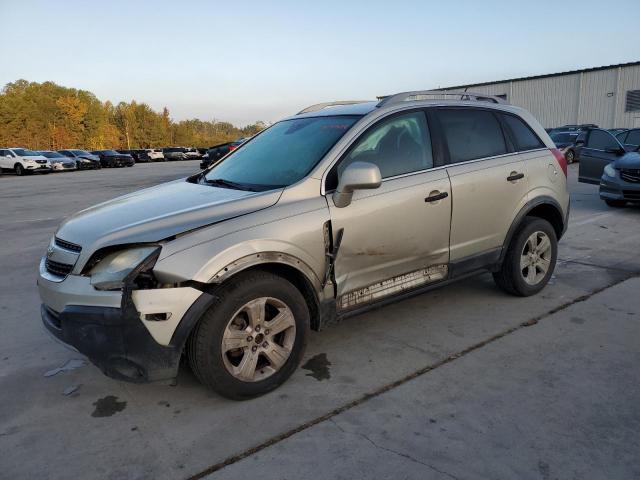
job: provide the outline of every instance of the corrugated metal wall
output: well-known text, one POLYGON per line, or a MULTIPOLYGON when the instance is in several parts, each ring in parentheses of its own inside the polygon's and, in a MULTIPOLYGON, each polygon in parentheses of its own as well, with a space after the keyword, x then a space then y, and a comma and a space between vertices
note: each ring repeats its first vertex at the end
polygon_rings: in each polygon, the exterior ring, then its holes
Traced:
MULTIPOLYGON (((640 90, 640 65, 619 67, 588 72, 581 72, 536 79, 525 79, 487 85, 469 86, 469 91, 493 95, 506 95, 509 103, 526 108, 546 127, 560 126, 565 124, 594 123, 603 128, 629 128, 640 127, 640 111, 632 112, 625 112, 626 91, 631 90, 640 90)), ((451 92, 460 92, 465 89, 442 89, 451 92)))

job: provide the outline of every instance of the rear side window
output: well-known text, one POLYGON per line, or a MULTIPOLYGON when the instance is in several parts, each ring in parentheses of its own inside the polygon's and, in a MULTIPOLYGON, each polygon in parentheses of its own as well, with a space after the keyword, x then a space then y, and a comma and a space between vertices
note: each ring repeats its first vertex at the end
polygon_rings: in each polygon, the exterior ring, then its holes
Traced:
POLYGON ((620 144, 618 142, 613 136, 612 134, 606 131, 597 129, 599 130, 591 130, 586 144, 586 147, 599 150, 605 150, 611 148, 620 148, 620 144))
POLYGON ((640 130, 631 130, 628 134, 625 143, 632 145, 640 145, 640 130))
POLYGON ((425 114, 420 111, 396 116, 383 120, 368 131, 364 133, 347 155, 338 166, 338 175, 350 164, 357 161, 361 161, 373 163, 379 167, 383 179, 403 174, 429 169, 433 167, 433 161, 431 145, 425 114))
POLYGON ((536 149, 545 147, 544 145, 530 127, 522 120, 514 115, 504 114, 500 114, 509 129, 515 145, 516 151, 524 151, 536 149))
POLYGON ((449 151, 450 163, 458 163, 481 158, 499 155, 507 153, 506 143, 499 123, 495 115, 488 110, 467 109, 438 109, 437 113, 449 151))

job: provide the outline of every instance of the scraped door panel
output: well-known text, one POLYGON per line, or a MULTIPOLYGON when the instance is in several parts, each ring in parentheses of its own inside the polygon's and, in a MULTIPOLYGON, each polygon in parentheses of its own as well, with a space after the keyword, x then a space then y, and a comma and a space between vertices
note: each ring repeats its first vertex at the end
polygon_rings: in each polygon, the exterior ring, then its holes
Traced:
POLYGON ((449 260, 449 235, 451 212, 451 195, 449 179, 445 170, 441 169, 385 180, 378 189, 356 191, 351 204, 343 209, 335 207, 331 198, 328 198, 334 232, 345 229, 335 267, 339 302, 339 308, 349 308, 445 277, 449 260), (446 198, 432 202, 424 200, 435 192, 446 193, 446 198), (351 291, 351 296, 344 296, 351 291))

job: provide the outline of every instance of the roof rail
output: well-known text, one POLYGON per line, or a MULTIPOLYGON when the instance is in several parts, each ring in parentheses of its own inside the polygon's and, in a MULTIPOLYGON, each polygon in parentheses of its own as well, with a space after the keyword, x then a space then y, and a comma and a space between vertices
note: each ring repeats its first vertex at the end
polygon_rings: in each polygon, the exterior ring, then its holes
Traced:
POLYGON ((380 97, 380 102, 376 105, 379 107, 405 102, 405 101, 418 100, 418 98, 413 98, 411 97, 432 96, 456 96, 460 97, 459 100, 464 100, 481 101, 495 103, 505 104, 507 103, 505 99, 499 97, 486 94, 470 92, 446 92, 434 90, 424 90, 422 91, 414 91, 404 92, 392 95, 380 97))
POLYGON ((337 101, 320 103, 309 106, 297 113, 296 115, 318 111, 323 109, 327 107, 345 105, 349 105, 369 102, 371 100, 346 100, 344 101, 337 101))

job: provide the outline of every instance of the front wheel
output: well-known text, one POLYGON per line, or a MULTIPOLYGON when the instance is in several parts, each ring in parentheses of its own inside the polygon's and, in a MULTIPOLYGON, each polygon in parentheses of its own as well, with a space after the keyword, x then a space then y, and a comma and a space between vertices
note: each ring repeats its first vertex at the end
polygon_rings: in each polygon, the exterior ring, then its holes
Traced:
POLYGON ((22 176, 25 174, 25 170, 23 166, 20 164, 16 164, 14 168, 16 176, 22 176))
POLYGON ((200 320, 190 337, 187 347, 187 355, 193 372, 201 382, 225 397, 236 400, 249 399, 266 393, 276 388, 289 378, 299 364, 303 356, 309 331, 310 317, 305 298, 295 286, 283 278, 267 272, 256 271, 240 274, 233 278, 216 293, 214 302, 200 320))
POLYGON ((543 219, 532 217, 526 217, 513 237, 509 246, 500 270, 493 274, 496 284, 506 292, 518 296, 528 296, 536 294, 545 287, 553 273, 556 264, 558 247, 556 232, 550 223, 543 219))

